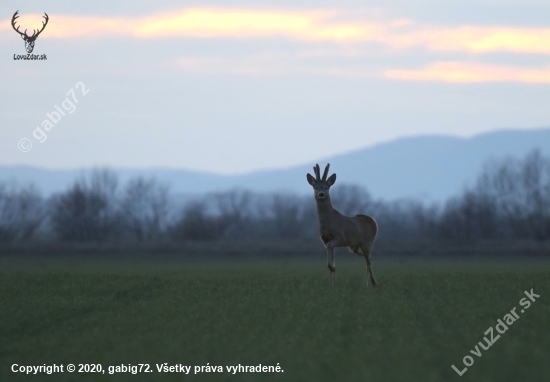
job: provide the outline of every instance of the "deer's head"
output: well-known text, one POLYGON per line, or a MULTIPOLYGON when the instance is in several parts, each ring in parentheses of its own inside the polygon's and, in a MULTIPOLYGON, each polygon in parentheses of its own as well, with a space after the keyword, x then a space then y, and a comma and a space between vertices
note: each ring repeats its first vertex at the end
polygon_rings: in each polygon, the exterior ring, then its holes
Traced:
POLYGON ((35 41, 40 34, 44 29, 48 22, 49 18, 46 12, 44 17, 45 19, 40 30, 33 30, 33 34, 30 36, 27 35, 27 29, 23 33, 19 31, 19 27, 15 26, 16 20, 19 16, 17 10, 12 18, 11 24, 14 30, 19 33, 22 38, 25 42, 25 48, 28 53, 32 53, 34 47, 35 41))
POLYGON ((315 175, 315 178, 308 173, 307 178, 308 183, 312 186, 314 190, 314 194, 316 201, 321 202, 329 199, 329 190, 331 186, 335 183, 336 179, 336 174, 332 174, 327 180, 327 176, 329 171, 330 164, 326 165, 322 179, 320 173, 320 168, 318 164, 313 167, 315 175))

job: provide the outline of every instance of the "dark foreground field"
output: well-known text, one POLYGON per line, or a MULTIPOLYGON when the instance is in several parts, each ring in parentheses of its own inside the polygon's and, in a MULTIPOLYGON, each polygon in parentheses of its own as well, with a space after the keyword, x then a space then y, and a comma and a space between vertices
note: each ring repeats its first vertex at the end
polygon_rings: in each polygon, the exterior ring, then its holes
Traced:
POLYGON ((363 287, 364 265, 360 258, 337 262, 337 277, 334 286, 329 285, 323 258, 316 261, 246 263, 242 262, 208 264, 152 266, 139 265, 37 266, 12 265, 0 262, 0 381, 28 380, 75 381, 97 380, 132 381, 149 380, 318 381, 550 381, 550 277, 550 264, 538 260, 529 264, 519 261, 502 264, 494 260, 463 260, 452 261, 416 260, 376 262, 374 267, 379 287, 363 287), (105 373, 71 373, 28 375, 10 372, 12 365, 76 364, 102 364, 105 373), (481 358, 469 352, 482 340, 485 332, 514 307, 520 316, 487 351, 481 349, 481 358), (225 372, 191 374, 157 372, 156 365, 223 366, 225 372), (280 364, 284 373, 227 373, 225 366, 240 365, 251 366, 280 364), (133 375, 129 373, 108 374, 108 366, 148 364, 154 372, 133 375), (523 314, 519 302, 531 288, 540 296, 523 314), (451 367, 452 363, 460 370, 464 369, 462 358, 469 354, 475 363, 460 377, 451 367))

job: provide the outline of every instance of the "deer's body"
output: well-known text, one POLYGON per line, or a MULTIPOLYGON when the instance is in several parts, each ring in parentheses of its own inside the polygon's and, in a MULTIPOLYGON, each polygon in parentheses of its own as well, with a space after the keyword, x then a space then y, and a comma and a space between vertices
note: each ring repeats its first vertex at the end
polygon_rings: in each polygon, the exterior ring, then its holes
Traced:
POLYGON ((314 179, 309 173, 307 177, 309 183, 313 186, 319 222, 320 237, 327 250, 327 263, 331 276, 335 271, 335 256, 334 249, 337 247, 343 247, 347 246, 351 252, 364 256, 366 260, 366 268, 367 276, 373 285, 377 285, 372 270, 371 253, 372 248, 377 232, 377 226, 376 222, 372 217, 365 215, 345 216, 333 207, 329 193, 329 188, 335 183, 336 177, 336 173, 327 179, 329 165, 327 164, 323 177, 321 180, 319 166, 314 167, 316 177, 314 179))

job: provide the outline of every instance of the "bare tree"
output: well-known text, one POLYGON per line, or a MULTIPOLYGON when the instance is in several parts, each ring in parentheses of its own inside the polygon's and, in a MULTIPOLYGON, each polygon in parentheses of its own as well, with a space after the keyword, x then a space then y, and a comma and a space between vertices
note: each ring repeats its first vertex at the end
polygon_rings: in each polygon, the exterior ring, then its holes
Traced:
POLYGON ((525 204, 526 224, 528 229, 536 239, 541 240, 550 239, 550 159, 542 156, 539 150, 534 150, 526 156, 522 163, 522 170, 521 175, 525 204))
POLYGON ((166 227, 167 217, 168 187, 158 184, 154 178, 146 179, 139 177, 128 182, 122 202, 122 211, 125 223, 128 228, 136 237, 139 241, 148 240, 160 237, 163 231, 166 227))
POLYGON ((515 236, 521 238, 534 238, 540 240, 550 239, 550 159, 542 156, 539 150, 533 150, 522 160, 508 158, 504 160, 487 163, 477 181, 474 191, 488 200, 495 200, 496 214, 504 221, 515 236))
POLYGON ((116 174, 106 169, 95 169, 90 176, 89 180, 82 178, 76 182, 70 189, 63 193, 53 196, 51 200, 51 220, 54 231, 64 240, 77 241, 104 240, 117 234, 117 230, 120 226, 120 217, 116 192, 118 184, 116 174))
POLYGON ((360 211, 371 211, 374 204, 373 198, 367 190, 367 189, 361 186, 353 184, 343 184, 333 191, 332 197, 335 204, 342 213, 347 215, 351 215, 360 211))
POLYGON ((8 243, 17 240, 26 240, 31 237, 42 222, 45 216, 45 212, 42 198, 34 186, 20 187, 13 185, 10 187, 0 183, 0 242, 8 243))
POLYGON ((455 198, 451 198, 447 203, 440 219, 439 226, 439 233, 442 237, 469 240, 482 239, 488 239, 496 236, 497 226, 497 217, 495 200, 480 192, 476 192, 469 190, 465 190, 462 196, 455 198))
POLYGON ((197 201, 188 203, 182 212, 181 216, 169 229, 172 237, 177 240, 205 241, 212 240, 219 238, 222 232, 221 230, 219 218, 208 214, 206 204, 202 201, 197 201))
POLYGON ((302 219, 303 212, 301 207, 304 203, 301 199, 293 195, 285 194, 273 194, 270 206, 270 210, 274 226, 274 232, 275 236, 283 238, 295 238, 303 236, 303 226, 302 219))
POLYGON ((244 228, 251 218, 252 212, 252 194, 249 190, 234 189, 228 191, 211 195, 214 201, 219 219, 220 226, 226 236, 235 237, 241 237, 246 236, 246 231, 244 228))

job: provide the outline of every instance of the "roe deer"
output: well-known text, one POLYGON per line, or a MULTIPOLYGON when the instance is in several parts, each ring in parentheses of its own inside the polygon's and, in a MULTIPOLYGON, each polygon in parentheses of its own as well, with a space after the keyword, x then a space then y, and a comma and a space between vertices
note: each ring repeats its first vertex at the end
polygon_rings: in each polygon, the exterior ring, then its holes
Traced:
POLYGON ((313 187, 318 214, 320 234, 321 239, 327 250, 327 258, 328 268, 332 279, 335 268, 335 247, 340 247, 347 246, 352 253, 365 256, 366 266, 367 286, 369 277, 374 287, 377 283, 372 270, 371 253, 372 248, 377 232, 377 223, 372 217, 365 215, 356 215, 352 217, 345 216, 333 207, 330 199, 329 190, 336 180, 336 174, 332 174, 327 180, 330 164, 327 164, 322 178, 320 176, 320 169, 318 163, 314 168, 315 178, 308 173, 307 178, 308 183, 313 187))

